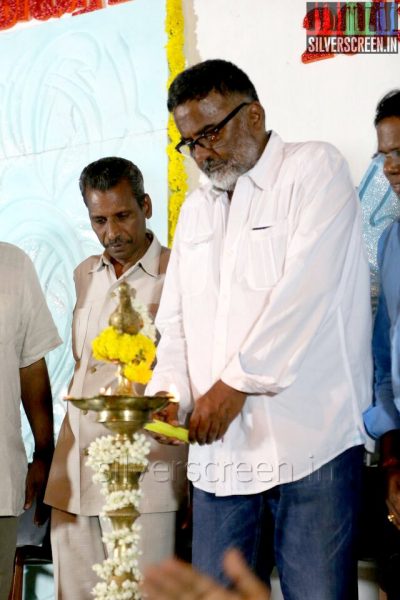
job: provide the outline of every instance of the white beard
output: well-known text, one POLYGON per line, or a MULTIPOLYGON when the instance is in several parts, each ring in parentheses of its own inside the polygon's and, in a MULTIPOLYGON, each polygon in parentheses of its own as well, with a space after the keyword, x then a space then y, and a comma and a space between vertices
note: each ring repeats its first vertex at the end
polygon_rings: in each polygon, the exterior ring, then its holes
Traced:
POLYGON ((233 191, 235 187, 238 177, 249 169, 245 169, 244 171, 236 169, 234 166, 230 167, 227 164, 227 168, 222 168, 218 171, 209 174, 208 176, 211 182, 215 188, 225 191, 233 191))
POLYGON ((209 179, 215 188, 225 191, 232 192, 239 177, 251 169, 257 163, 260 153, 259 146, 253 137, 249 136, 248 131, 242 131, 240 137, 240 141, 237 142, 230 158, 226 161, 222 160, 206 159, 200 168, 209 179))

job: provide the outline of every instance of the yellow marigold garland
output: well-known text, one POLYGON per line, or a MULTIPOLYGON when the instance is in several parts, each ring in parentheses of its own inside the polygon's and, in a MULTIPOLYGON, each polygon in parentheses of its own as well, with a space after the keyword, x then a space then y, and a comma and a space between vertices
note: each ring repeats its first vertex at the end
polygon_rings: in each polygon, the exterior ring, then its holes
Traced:
POLYGON ((123 374, 128 380, 142 384, 147 384, 151 378, 152 374, 152 370, 146 364, 142 363, 137 364, 133 363, 125 366, 123 370, 123 374))
MULTIPOLYGON (((180 141, 180 136, 173 119, 169 114, 168 125, 168 134, 169 142, 167 147, 168 163, 168 187, 169 193, 168 216, 168 242, 171 246, 180 210, 187 191, 187 177, 184 165, 184 157, 175 151, 175 146, 180 141)), ((184 44, 184 22, 182 0, 166 0, 166 20, 165 27, 167 35, 167 41, 166 50, 169 74, 167 86, 169 86, 172 81, 185 67, 184 44)))
POLYGON ((140 333, 133 335, 125 333, 120 334, 114 327, 108 326, 92 341, 93 357, 99 361, 123 363, 124 367, 124 376, 131 381, 145 384, 151 379, 151 366, 155 360, 156 350, 154 342, 146 336, 140 333))

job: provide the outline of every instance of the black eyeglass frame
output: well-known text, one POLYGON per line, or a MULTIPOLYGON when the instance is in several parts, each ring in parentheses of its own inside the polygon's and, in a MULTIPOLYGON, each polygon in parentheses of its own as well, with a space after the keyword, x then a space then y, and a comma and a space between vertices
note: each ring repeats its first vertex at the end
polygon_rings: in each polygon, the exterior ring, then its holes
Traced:
POLYGON ((187 140, 189 141, 182 140, 175 146, 175 150, 182 154, 181 150, 183 147, 187 147, 190 154, 192 154, 196 145, 207 148, 213 148, 213 142, 211 138, 209 146, 203 146, 200 141, 205 138, 208 139, 218 134, 225 126, 243 107, 251 104, 251 102, 243 102, 234 109, 221 121, 211 129, 203 133, 198 136, 193 140, 187 140))

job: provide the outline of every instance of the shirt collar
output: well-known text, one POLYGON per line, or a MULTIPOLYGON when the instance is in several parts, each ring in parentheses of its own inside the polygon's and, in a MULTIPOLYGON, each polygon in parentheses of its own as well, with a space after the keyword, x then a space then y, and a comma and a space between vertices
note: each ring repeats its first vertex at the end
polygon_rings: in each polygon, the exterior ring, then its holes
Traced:
MULTIPOLYGON (((147 232, 152 235, 152 240, 150 245, 146 252, 139 261, 130 267, 122 276, 126 276, 139 265, 148 275, 155 277, 159 276, 159 259, 161 250, 161 246, 155 234, 149 230, 147 232)), ((106 254, 103 253, 93 267, 89 272, 92 273, 100 271, 104 268, 108 268, 112 266, 112 264, 106 254)))
MULTIPOLYGON (((284 143, 280 136, 275 132, 271 130, 268 141, 260 157, 254 166, 240 177, 249 177, 257 187, 264 190, 272 188, 275 179, 278 173, 279 167, 282 161, 283 153, 284 143)), ((204 191, 209 195, 212 200, 226 196, 227 199, 227 193, 216 188, 208 180, 203 187, 204 191)))
POLYGON ((282 159, 284 145, 282 140, 276 132, 272 131, 271 130, 268 142, 262 154, 257 162, 244 176, 248 176, 254 183, 258 187, 264 190, 271 188, 279 169, 282 159))

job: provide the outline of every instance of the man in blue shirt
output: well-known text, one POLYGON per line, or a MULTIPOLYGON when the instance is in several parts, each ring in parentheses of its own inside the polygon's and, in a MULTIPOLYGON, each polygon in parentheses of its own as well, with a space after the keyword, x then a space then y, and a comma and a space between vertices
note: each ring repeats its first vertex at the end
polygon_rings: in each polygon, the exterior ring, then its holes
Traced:
MULTIPOLYGON (((388 594, 388 600, 398 599, 400 595, 400 581, 398 581, 398 569, 400 565, 400 382, 400 278, 399 274, 400 258, 400 223, 397 219, 383 232, 378 245, 378 261, 380 277, 380 293, 373 335, 373 349, 375 369, 375 390, 374 404, 364 414, 366 428, 371 436, 380 441, 380 466, 384 481, 388 524, 384 542, 386 557, 383 557, 382 586, 388 594)), ((375 119, 378 141, 377 155, 383 162, 383 171, 396 195, 400 198, 400 90, 392 90, 378 103, 375 119)))

